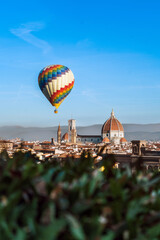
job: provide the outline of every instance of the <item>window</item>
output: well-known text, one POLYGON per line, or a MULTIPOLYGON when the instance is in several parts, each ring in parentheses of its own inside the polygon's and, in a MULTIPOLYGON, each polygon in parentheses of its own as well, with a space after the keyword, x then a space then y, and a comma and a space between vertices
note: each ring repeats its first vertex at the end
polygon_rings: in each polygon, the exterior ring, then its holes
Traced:
POLYGON ((138 153, 138 146, 134 146, 133 148, 133 152, 136 153, 138 153))

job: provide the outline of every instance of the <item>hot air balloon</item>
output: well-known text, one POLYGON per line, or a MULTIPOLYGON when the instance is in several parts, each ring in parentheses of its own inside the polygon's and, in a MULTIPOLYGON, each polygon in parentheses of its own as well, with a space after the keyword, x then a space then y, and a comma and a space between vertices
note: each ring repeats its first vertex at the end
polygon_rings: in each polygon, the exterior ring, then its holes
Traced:
POLYGON ((56 113, 59 111, 57 110, 60 105, 68 95, 72 89, 74 85, 74 76, 71 70, 65 66, 61 65, 51 65, 42 69, 40 73, 39 72, 38 80, 39 86, 41 90, 45 96, 50 102, 56 108, 54 112, 56 113))

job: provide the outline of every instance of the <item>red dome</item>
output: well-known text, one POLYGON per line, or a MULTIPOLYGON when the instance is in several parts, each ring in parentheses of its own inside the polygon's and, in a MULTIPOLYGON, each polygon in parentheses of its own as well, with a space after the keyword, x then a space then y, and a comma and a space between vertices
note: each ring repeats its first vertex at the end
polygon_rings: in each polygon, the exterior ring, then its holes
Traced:
POLYGON ((68 133, 65 133, 62 138, 62 140, 68 141, 69 140, 68 133))
POLYGON ((102 134, 105 133, 109 133, 111 131, 124 131, 122 124, 115 118, 114 113, 112 110, 111 116, 104 124, 102 128, 102 134))
POLYGON ((111 141, 106 137, 101 141, 104 143, 109 143, 111 141))
POLYGON ((128 141, 124 138, 121 138, 120 141, 122 143, 124 143, 128 141))

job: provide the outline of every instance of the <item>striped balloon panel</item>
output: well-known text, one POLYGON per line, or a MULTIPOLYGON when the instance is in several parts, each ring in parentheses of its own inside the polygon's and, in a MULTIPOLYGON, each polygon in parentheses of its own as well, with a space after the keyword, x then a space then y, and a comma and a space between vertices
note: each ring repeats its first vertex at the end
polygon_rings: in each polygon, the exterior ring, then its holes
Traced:
POLYGON ((71 70, 68 68, 62 65, 51 65, 41 70, 38 79, 39 85, 41 90, 53 106, 59 106, 62 102, 67 96, 70 92, 73 87, 74 83, 74 76, 71 70))
POLYGON ((70 83, 64 87, 63 87, 56 91, 56 93, 54 93, 51 97, 51 103, 58 103, 65 98, 67 98, 65 97, 69 94, 73 87, 74 83, 74 81, 73 81, 70 83))

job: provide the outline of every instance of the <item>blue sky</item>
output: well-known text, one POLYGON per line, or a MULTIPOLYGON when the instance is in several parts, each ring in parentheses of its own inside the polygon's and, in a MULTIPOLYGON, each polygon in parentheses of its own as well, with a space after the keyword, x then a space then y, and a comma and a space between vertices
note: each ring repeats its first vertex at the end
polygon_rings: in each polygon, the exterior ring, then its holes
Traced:
POLYGON ((0 105, 1 112, 0 125, 43 126, 54 126, 58 124, 65 125, 68 119, 73 118, 77 119, 77 125, 88 125, 92 124, 103 123, 110 115, 112 108, 114 109, 116 117, 123 123, 155 123, 160 122, 160 113, 159 109, 160 101, 160 12, 160 3, 158 0, 146 1, 139 0, 131 1, 118 0, 112 1, 49 1, 50 0, 42 1, 12 1, 10 0, 1 2, 0 29, 0 105), (51 64, 61 64, 70 68, 74 74, 75 78, 75 85, 69 96, 61 105, 57 115, 54 114, 54 109, 43 95, 38 86, 37 80, 39 72, 42 68, 51 64))

